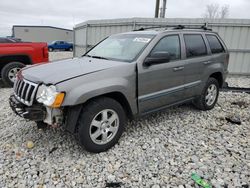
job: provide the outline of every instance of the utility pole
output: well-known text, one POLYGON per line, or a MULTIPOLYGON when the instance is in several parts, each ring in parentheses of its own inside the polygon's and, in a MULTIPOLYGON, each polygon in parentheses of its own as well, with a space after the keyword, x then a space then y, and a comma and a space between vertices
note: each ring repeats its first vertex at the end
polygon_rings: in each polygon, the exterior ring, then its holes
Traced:
POLYGON ((159 14, 159 12, 160 0, 156 0, 155 13, 155 18, 158 18, 159 14))
POLYGON ((162 18, 165 18, 166 8, 167 0, 163 0, 162 13, 162 18))

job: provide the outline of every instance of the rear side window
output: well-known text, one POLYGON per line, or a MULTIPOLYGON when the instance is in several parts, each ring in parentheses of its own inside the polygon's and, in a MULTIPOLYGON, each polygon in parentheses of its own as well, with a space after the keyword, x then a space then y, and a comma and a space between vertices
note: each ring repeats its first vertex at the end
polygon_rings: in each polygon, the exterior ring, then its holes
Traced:
POLYGON ((151 52, 151 54, 157 52, 168 52, 170 56, 170 60, 176 60, 181 58, 180 46, 180 42, 179 37, 178 35, 171 35, 163 38, 158 42, 151 52))
POLYGON ((0 43, 12 43, 14 42, 5 38, 0 38, 0 43))
POLYGON ((207 55, 207 51, 204 40, 203 41, 202 35, 198 34, 185 34, 184 37, 186 48, 186 54, 188 58, 201 56, 206 55, 207 55))
POLYGON ((208 41, 211 51, 213 54, 216 53, 221 53, 225 52, 225 51, 222 45, 217 37, 213 35, 206 35, 206 37, 208 41))

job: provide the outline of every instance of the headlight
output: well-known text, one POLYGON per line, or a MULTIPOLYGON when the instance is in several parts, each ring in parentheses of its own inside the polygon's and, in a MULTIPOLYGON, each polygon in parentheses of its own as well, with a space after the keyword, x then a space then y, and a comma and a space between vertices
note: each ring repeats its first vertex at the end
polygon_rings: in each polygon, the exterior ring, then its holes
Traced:
POLYGON ((41 85, 38 89, 36 97, 36 99, 39 103, 43 103, 44 105, 56 108, 56 107, 60 107, 63 101, 64 97, 65 94, 56 91, 56 87, 53 85, 48 86, 44 85, 41 85))

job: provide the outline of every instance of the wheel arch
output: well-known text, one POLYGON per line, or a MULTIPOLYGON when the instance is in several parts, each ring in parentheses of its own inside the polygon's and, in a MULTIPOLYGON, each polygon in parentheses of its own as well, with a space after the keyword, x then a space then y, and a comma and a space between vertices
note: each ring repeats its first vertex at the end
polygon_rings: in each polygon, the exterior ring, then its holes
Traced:
POLYGON ((222 88, 224 82, 223 78, 223 74, 220 72, 214 72, 216 73, 212 73, 209 77, 215 78, 218 82, 219 83, 219 87, 222 88))
POLYGON ((94 98, 104 97, 108 97, 113 99, 120 103, 124 110, 127 116, 127 117, 131 119, 133 116, 132 110, 130 105, 126 97, 120 92, 111 92, 106 94, 104 94, 96 97, 94 98))
POLYGON ((3 67, 9 63, 14 62, 18 62, 22 63, 26 65, 28 65, 32 64, 32 61, 29 55, 25 54, 21 54, 19 55, 11 55, 1 56, 0 59, 0 71, 1 71, 3 67))
POLYGON ((95 96, 89 99, 85 102, 84 103, 73 106, 67 107, 66 117, 65 126, 66 130, 67 130, 72 133, 74 133, 76 132, 76 128, 77 122, 79 118, 80 113, 82 109, 86 105, 91 101, 95 100, 102 97, 106 97, 111 98, 115 100, 119 103, 120 103, 124 110, 128 118, 132 120, 133 116, 132 110, 126 97, 120 92, 110 92, 97 96, 95 96))

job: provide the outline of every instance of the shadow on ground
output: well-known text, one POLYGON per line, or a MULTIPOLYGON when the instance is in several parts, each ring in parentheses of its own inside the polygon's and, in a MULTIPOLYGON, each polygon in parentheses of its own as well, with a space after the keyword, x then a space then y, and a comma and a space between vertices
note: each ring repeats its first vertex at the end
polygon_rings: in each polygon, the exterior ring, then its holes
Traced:
POLYGON ((0 78, 0 88, 6 88, 6 86, 4 86, 4 84, 0 78))

